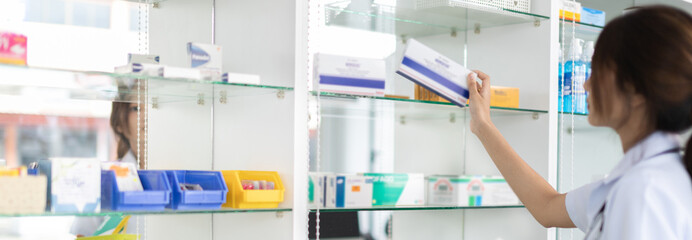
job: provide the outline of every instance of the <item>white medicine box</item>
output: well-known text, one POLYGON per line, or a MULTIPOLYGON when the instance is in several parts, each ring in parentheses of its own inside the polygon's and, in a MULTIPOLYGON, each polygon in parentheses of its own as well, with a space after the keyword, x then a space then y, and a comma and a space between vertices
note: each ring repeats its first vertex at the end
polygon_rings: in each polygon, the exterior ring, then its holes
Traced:
POLYGON ((510 205, 517 205, 521 203, 503 177, 492 176, 430 176, 428 179, 428 205, 455 206, 487 206, 510 205))
POLYGON ((385 84, 386 74, 385 61, 380 59, 370 59, 324 54, 316 54, 315 74, 317 87, 320 91, 342 94, 373 96, 384 96, 385 92, 385 84))
POLYGON ((346 208, 372 207, 373 185, 373 178, 364 176, 356 175, 335 174, 327 177, 327 207, 346 208))

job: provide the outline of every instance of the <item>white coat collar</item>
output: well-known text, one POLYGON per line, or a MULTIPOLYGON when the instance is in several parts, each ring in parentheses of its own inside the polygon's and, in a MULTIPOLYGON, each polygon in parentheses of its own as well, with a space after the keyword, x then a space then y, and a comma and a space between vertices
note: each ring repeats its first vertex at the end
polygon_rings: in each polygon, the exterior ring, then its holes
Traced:
POLYGON ((667 133, 659 131, 656 131, 644 139, 639 142, 633 147, 626 152, 622 160, 618 164, 603 181, 605 185, 620 177, 635 165, 660 153, 679 147, 679 143, 675 134, 667 133))
POLYGON ((137 162, 135 156, 132 151, 128 151, 124 157, 118 160, 121 162, 128 163, 133 163, 135 166, 140 167, 137 164, 137 162))

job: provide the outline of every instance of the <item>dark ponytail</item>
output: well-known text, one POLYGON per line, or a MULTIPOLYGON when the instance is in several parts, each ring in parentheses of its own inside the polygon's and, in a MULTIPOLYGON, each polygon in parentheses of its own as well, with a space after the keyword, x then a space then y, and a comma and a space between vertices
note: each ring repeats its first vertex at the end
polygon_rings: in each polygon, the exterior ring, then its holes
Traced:
POLYGON ((131 148, 130 144, 127 137, 125 136, 125 132, 129 127, 129 123, 128 116, 130 109, 130 103, 124 102, 113 102, 111 111, 110 122, 111 127, 116 137, 117 145, 117 158, 122 159, 127 153, 131 148))
MULTIPOLYGON (((692 16, 682 10, 665 6, 646 6, 629 12, 613 20, 604 27, 596 43, 592 63, 593 68, 591 79, 592 111, 606 117, 614 106, 607 104, 613 93, 607 91, 605 80, 614 78, 616 88, 625 94, 638 93, 646 99, 645 107, 647 112, 647 132, 656 131, 679 133, 691 127, 692 119, 692 16)), ((688 139, 683 159, 686 170, 692 175, 692 144, 688 139)))

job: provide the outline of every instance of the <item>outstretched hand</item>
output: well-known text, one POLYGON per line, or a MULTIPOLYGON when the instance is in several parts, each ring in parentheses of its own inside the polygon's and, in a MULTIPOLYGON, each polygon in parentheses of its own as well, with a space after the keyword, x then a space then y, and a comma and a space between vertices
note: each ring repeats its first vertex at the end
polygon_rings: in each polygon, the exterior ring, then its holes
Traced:
POLYGON ((470 109, 471 119, 470 124, 471 130, 475 135, 487 127, 492 126, 492 122, 490 118, 490 77, 486 74, 475 69, 473 72, 467 76, 467 83, 469 91, 470 109), (482 80, 482 84, 476 83, 475 74, 482 80))

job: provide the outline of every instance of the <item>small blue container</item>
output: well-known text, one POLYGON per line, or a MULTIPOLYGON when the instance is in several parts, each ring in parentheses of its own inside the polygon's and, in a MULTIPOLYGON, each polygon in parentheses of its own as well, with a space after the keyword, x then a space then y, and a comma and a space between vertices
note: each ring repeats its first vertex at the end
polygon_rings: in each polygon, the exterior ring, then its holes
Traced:
POLYGON ((222 204, 226 202, 226 197, 228 190, 221 172, 215 171, 199 171, 177 170, 170 170, 166 172, 172 188, 172 199, 167 208, 184 210, 189 209, 219 209, 222 204), (187 190, 182 190, 180 185, 184 183, 187 184, 198 184, 202 187, 203 191, 187 190))
POLYGON ((115 172, 108 170, 102 170, 101 177, 102 181, 101 188, 101 204, 103 209, 122 211, 163 211, 170 202, 171 197, 171 187, 165 171, 139 170, 138 174, 143 187, 144 191, 120 191, 117 185, 115 172))

